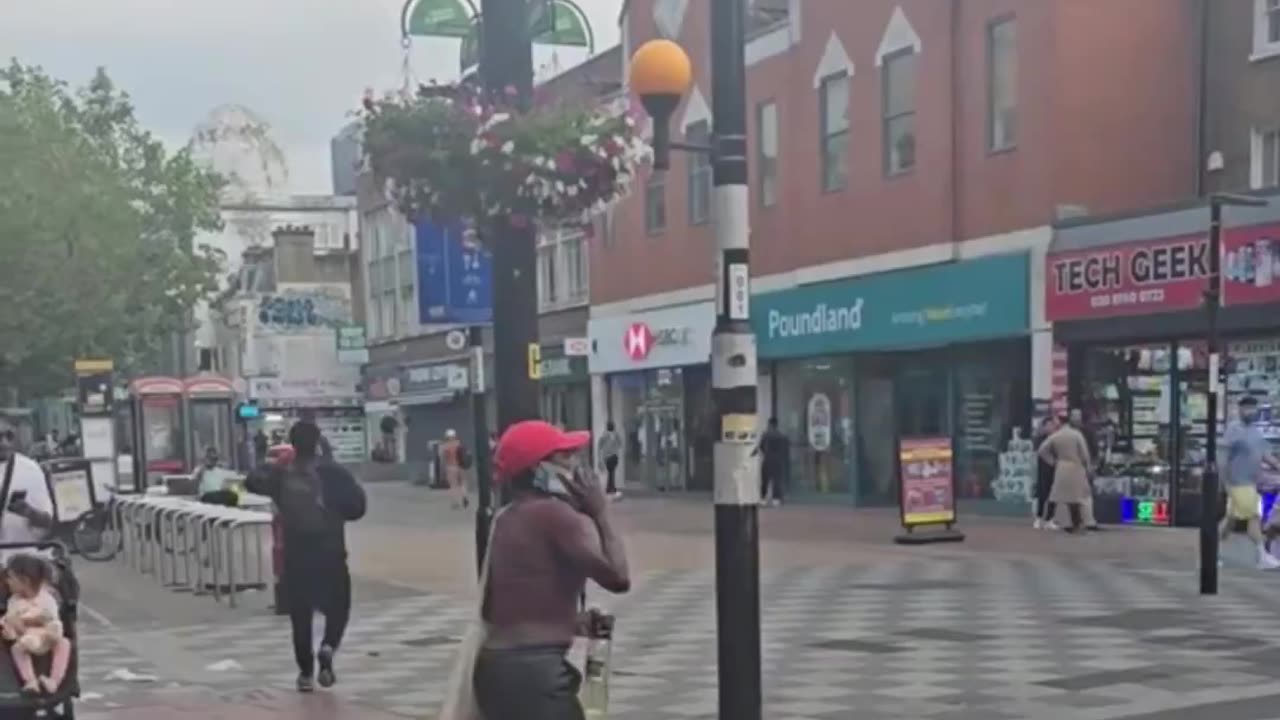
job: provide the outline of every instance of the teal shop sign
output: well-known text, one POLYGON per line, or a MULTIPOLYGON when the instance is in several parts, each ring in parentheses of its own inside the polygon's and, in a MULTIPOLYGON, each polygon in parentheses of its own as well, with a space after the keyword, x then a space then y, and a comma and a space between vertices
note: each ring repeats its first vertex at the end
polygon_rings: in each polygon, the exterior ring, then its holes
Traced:
POLYGON ((757 336, 759 357, 766 359, 809 356, 850 351, 881 350, 938 345, 1024 334, 1029 324, 1028 254, 1020 253, 897 271, 761 294, 752 298, 752 323, 757 336))

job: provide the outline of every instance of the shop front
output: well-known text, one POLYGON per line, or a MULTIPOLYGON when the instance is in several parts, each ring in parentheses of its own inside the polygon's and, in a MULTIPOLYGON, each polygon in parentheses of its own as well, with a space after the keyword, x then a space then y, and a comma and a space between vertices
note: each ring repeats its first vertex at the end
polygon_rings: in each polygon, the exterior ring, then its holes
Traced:
POLYGON ((604 377, 604 382, 594 385, 606 394, 604 402, 595 404, 607 408, 606 420, 613 422, 625 441, 621 480, 628 486, 664 490, 710 490, 712 485, 711 457, 715 431, 711 397, 709 358, 711 335, 714 325, 714 306, 708 302, 661 309, 642 313, 591 319, 587 325, 591 352, 587 362, 592 375, 604 377))
POLYGON ((565 355, 564 342, 550 344, 543 344, 541 348, 540 377, 542 400, 542 418, 569 430, 591 430, 591 412, 590 381, 587 357, 565 355))
MULTIPOLYGON (((1196 525, 1201 515, 1210 381, 1206 315, 1202 300, 1210 272, 1207 208, 1195 207, 1129 218, 1065 224, 1057 229, 1046 267, 1046 317, 1054 323, 1055 342, 1067 353, 1067 401, 1083 411, 1092 448, 1100 463, 1095 486, 1095 509, 1100 521, 1162 525, 1196 525)), ((1221 256, 1223 309, 1221 314, 1223 394, 1219 403, 1219 423, 1232 419, 1239 399, 1251 395, 1261 403, 1264 435, 1280 443, 1280 320, 1280 204, 1279 200, 1266 209, 1227 209, 1221 256)))
POLYGON ((954 452, 958 495, 1012 512, 1026 512, 1031 479, 1025 437, 1030 420, 1029 258, 1020 253, 903 270, 761 294, 752 299, 752 312, 761 363, 769 371, 772 414, 791 441, 791 494, 867 505, 897 503, 899 442, 905 438, 950 438, 954 452))
POLYGON ((289 426, 305 415, 313 418, 332 447, 335 459, 342 463, 359 463, 364 461, 367 455, 365 418, 357 387, 357 376, 353 367, 347 377, 300 378, 294 377, 255 377, 247 380, 247 395, 261 407, 265 429, 285 435, 289 426))

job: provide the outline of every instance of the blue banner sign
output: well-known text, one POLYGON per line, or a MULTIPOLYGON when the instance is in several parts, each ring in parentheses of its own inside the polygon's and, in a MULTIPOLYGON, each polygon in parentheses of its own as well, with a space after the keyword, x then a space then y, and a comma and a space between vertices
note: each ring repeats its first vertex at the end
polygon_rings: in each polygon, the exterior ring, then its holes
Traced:
POLYGON ((492 255, 458 227, 445 227, 426 221, 415 223, 418 286, 419 320, 421 324, 462 324, 469 325, 490 323, 492 319, 492 255))

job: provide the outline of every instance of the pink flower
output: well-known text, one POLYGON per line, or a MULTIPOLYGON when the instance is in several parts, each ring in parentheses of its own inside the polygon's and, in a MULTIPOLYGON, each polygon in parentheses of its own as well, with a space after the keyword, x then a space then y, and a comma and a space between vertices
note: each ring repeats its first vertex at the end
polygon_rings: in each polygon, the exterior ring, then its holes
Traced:
POLYGON ((571 173, 575 171, 576 165, 574 155, 572 152, 565 150, 556 155, 556 166, 559 171, 565 173, 571 173))

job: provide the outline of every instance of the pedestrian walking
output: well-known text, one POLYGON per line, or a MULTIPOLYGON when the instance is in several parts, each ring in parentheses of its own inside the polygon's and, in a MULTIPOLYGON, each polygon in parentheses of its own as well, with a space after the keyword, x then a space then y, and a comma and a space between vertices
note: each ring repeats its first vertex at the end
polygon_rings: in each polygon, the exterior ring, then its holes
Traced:
POLYGON ((1042 442, 1038 450, 1039 457, 1054 467, 1054 474, 1045 516, 1051 520, 1059 503, 1067 504, 1072 522, 1068 532, 1077 532, 1082 528, 1081 505, 1090 494, 1090 475, 1092 463, 1086 441, 1079 429, 1069 423, 1064 423, 1042 442))
POLYGON ((1094 512, 1094 481, 1101 463, 1101 456, 1096 434, 1090 424, 1085 419, 1079 408, 1071 410, 1068 421, 1083 434, 1089 454, 1091 464, 1089 468, 1088 478, 1089 484, 1088 492, 1081 504, 1082 525, 1087 531, 1094 532, 1102 531, 1097 521, 1094 512))
MULTIPOLYGON (((1045 514, 1050 505, 1050 494, 1053 484, 1054 466, 1042 456, 1037 453, 1035 518, 1033 523, 1034 529, 1045 529, 1054 530, 1059 529, 1051 513, 1045 514)), ((1051 414, 1042 419, 1033 437, 1034 446, 1039 448, 1050 435, 1058 429, 1058 420, 1051 414)))
POLYGON ((484 720, 582 720, 585 714, 578 697, 582 675, 565 657, 588 616, 579 607, 588 578, 610 593, 626 593, 630 588, 630 574, 621 535, 612 518, 605 492, 580 454, 591 443, 588 432, 563 432, 543 420, 514 423, 501 437, 495 455, 496 479, 508 487, 511 501, 495 518, 483 580, 481 616, 485 627, 471 670, 470 688, 455 688, 455 693, 471 690, 484 720))
POLYGON ((622 439, 617 430, 614 422, 610 421, 606 423, 606 429, 599 439, 597 450, 598 456, 601 460, 607 476, 606 491, 609 496, 615 498, 620 498, 622 494, 617 488, 616 475, 622 449, 622 439))
POLYGON ((323 688, 336 684, 334 657, 341 644, 351 613, 351 584, 345 541, 345 524, 364 517, 367 497, 355 478, 343 467, 319 456, 320 431, 314 423, 300 420, 291 427, 289 437, 294 457, 289 463, 263 465, 250 474, 245 485, 249 491, 270 497, 278 509, 284 542, 282 578, 291 622, 295 659, 299 670, 297 690, 311 693, 317 680, 323 688), (314 649, 313 624, 316 611, 324 615, 325 625, 319 651, 314 649))
MULTIPOLYGON (((3 504, 0 513, 0 543, 33 543, 45 539, 53 525, 54 517, 53 501, 43 470, 35 460, 18 451, 17 445, 18 437, 16 429, 4 418, 0 416, 0 478, 3 484, 0 488, 0 500, 3 504)), ((11 553, 0 549, 0 561, 6 560, 11 553)))
POLYGON ((1226 515, 1220 522, 1220 533, 1223 540, 1228 539, 1236 522, 1245 521, 1247 535, 1256 547, 1258 569, 1268 570, 1280 567, 1280 562, 1267 551, 1263 532, 1258 484, 1263 480, 1263 470, 1280 471, 1280 463, 1271 451, 1270 445, 1257 426, 1258 404, 1255 398, 1247 396, 1238 401, 1237 412, 1238 420, 1230 425, 1219 442, 1223 463, 1222 483, 1227 495, 1226 515))
POLYGON ((439 455, 440 461, 451 502, 452 508, 465 508, 470 504, 466 489, 464 472, 471 464, 469 453, 459 438, 456 431, 448 428, 445 433, 444 439, 439 448, 439 455))
POLYGON ((781 431, 776 417, 771 417, 768 421, 766 430, 762 435, 753 454, 761 456, 761 500, 764 505, 781 505, 785 498, 785 486, 786 474, 789 467, 790 447, 789 438, 781 431))

